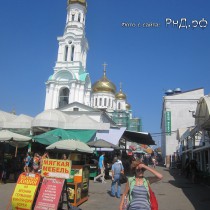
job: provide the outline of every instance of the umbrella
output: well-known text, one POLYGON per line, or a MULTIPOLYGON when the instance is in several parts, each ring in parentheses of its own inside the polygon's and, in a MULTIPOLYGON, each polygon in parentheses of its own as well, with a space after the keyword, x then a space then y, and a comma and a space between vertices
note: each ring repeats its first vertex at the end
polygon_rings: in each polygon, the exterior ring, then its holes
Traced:
POLYGON ((91 147, 100 148, 110 148, 117 149, 121 149, 120 147, 109 142, 102 139, 101 139, 94 141, 86 143, 91 147))
POLYGON ((18 142, 28 142, 32 139, 31 138, 23 135, 12 132, 8 130, 1 130, 0 133, 0 142, 11 142, 9 141, 18 142))
POLYGON ((12 146, 16 147, 15 158, 17 155, 17 148, 20 147, 27 146, 28 142, 31 141, 31 138, 23 135, 12 132, 8 130, 1 130, 0 133, 0 142, 10 143, 12 146))
POLYGON ((56 142, 52 144, 45 148, 48 150, 61 151, 72 151, 88 153, 93 153, 93 150, 86 144, 80 141, 72 140, 73 139, 69 139, 67 140, 63 140, 56 142))

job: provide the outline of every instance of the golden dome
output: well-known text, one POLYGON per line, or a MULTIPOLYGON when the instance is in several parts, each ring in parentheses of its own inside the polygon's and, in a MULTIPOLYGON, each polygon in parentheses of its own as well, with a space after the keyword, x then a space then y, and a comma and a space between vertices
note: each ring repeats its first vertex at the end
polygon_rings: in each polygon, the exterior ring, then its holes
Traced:
MULTIPOLYGON (((93 84, 92 86, 92 90, 94 93, 99 92, 110 92, 114 94, 116 93, 116 87, 112 82, 107 79, 106 74, 106 70, 104 66, 104 74, 102 78, 98 81, 93 84)), ((105 64, 104 65, 105 67, 105 64)))
POLYGON ((68 0, 68 5, 72 3, 79 3, 85 6, 87 6, 86 0, 68 0))
POLYGON ((126 96, 122 91, 121 82, 120 85, 120 91, 115 95, 116 99, 121 100, 126 100, 126 96))
POLYGON ((130 104, 126 103, 125 107, 126 105, 126 110, 130 110, 131 108, 130 104))

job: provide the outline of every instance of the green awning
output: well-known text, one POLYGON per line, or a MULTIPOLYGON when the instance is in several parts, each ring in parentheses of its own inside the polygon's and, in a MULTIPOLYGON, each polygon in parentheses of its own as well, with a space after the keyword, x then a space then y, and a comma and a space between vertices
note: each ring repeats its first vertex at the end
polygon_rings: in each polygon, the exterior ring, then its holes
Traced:
POLYGON ((94 139, 95 138, 96 130, 70 130, 57 129, 38 135, 34 136, 33 139, 36 142, 38 142, 45 145, 50 145, 58 141, 62 140, 71 139, 78 140, 82 142, 86 143, 94 139))

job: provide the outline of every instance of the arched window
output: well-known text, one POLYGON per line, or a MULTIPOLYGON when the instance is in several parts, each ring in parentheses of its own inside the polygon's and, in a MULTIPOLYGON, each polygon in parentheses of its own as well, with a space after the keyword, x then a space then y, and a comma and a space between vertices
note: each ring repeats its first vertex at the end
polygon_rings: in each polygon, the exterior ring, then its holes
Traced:
POLYGON ((102 106, 102 98, 100 98, 99 101, 99 106, 102 106))
POLYGON ((75 18, 75 14, 72 14, 72 20, 73 22, 75 18))
POLYGON ((118 103, 118 108, 120 111, 121 107, 121 103, 118 103))
POLYGON ((111 103, 111 99, 109 98, 108 106, 110 107, 111 103))
POLYGON ((59 97, 59 107, 62 107, 68 104, 69 102, 69 89, 68 88, 64 88, 60 90, 59 97))
POLYGON ((105 97, 104 102, 104 106, 107 106, 107 99, 105 97))
POLYGON ((95 106, 97 106, 97 97, 95 100, 95 106))
POLYGON ((82 21, 81 20, 81 14, 79 12, 78 17, 78 22, 82 21))
POLYGON ((71 61, 75 60, 74 59, 74 45, 72 45, 71 50, 71 61))
POLYGON ((68 46, 65 46, 65 52, 64 57, 64 61, 67 61, 68 55, 68 46))

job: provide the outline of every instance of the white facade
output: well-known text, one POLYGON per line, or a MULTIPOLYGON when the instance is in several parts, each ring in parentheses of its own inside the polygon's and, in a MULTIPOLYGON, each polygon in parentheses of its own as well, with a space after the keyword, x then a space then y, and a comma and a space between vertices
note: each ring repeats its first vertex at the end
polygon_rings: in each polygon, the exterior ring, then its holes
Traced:
POLYGON ((51 109, 55 109, 66 105, 73 102, 78 102, 82 103, 86 105, 90 105, 91 82, 89 75, 86 71, 86 63, 88 47, 88 42, 85 36, 85 28, 86 6, 82 4, 76 2, 74 3, 69 3, 67 9, 67 15, 66 24, 63 37, 58 37, 59 44, 57 60, 56 64, 54 68, 54 74, 50 76, 46 84, 46 89, 45 110, 51 109))
POLYGON ((170 156, 174 155, 178 146, 178 142, 176 136, 177 132, 176 134, 177 129, 182 128, 186 128, 195 125, 195 120, 192 115, 191 111, 195 111, 197 106, 197 103, 202 96, 204 95, 204 91, 203 88, 199 89, 198 89, 190 91, 167 95, 163 97, 162 117, 161 120, 161 129, 162 133, 161 144, 163 157, 167 158, 166 159, 166 165, 168 168, 170 161, 170 156))

